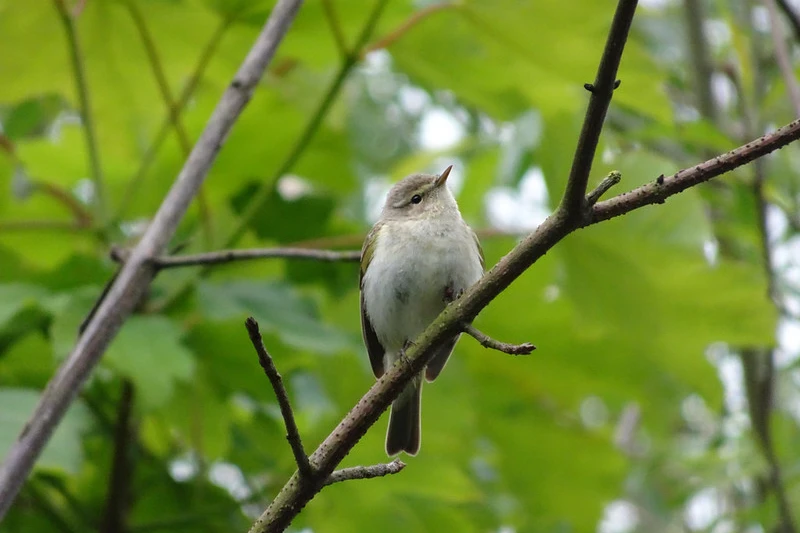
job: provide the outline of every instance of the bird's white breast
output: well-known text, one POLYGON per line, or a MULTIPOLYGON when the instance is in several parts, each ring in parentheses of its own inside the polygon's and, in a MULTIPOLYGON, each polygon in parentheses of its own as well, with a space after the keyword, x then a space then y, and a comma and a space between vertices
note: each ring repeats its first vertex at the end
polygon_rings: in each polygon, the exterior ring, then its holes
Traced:
POLYGON ((445 292, 449 287, 455 296, 479 280, 483 272, 478 249, 470 229, 458 216, 396 221, 385 224, 378 234, 374 253, 363 279, 365 309, 375 332, 388 354, 396 353, 407 340, 412 340, 422 332, 445 307, 445 292), (403 238, 397 237, 402 232, 403 238))

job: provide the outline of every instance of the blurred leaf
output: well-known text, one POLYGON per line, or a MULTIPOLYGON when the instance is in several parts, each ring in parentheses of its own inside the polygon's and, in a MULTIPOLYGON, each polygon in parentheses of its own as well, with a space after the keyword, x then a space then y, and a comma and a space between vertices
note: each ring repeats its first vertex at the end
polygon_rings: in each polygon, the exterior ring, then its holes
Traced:
POLYGON ((6 324, 18 313, 24 309, 37 304, 40 300, 46 296, 47 292, 39 286, 19 283, 12 283, 8 284, 0 284, 0 329, 6 324))
POLYGON ((243 319, 250 314, 257 318, 262 331, 275 333, 288 345, 324 353, 333 353, 351 346, 350 340, 339 331, 321 322, 317 311, 311 300, 302 297, 288 286, 269 282, 239 281, 219 284, 202 283, 198 289, 198 300, 206 315, 215 320, 223 320, 236 317, 243 319))
MULTIPOLYGON (((81 441, 82 436, 89 426, 90 418, 88 411, 80 401, 76 401, 71 406, 55 431, 37 462, 37 468, 76 474, 83 460, 81 441)), ((3 407, 0 417, 0 457, 5 457, 39 402, 40 393, 36 390, 17 388, 0 388, 0 403, 3 407)))
POLYGON ((47 127, 51 124, 63 107, 63 101, 56 95, 44 95, 39 97, 24 100, 4 113, 3 124, 4 133, 12 140, 17 140, 24 137, 40 136, 45 134, 47 127))
POLYGON ((194 356, 182 342, 182 332, 171 320, 160 316, 134 316, 129 318, 106 352, 103 363, 134 383, 140 403, 147 409, 159 407, 169 400, 175 390, 176 382, 186 382, 193 376, 195 365, 194 356))

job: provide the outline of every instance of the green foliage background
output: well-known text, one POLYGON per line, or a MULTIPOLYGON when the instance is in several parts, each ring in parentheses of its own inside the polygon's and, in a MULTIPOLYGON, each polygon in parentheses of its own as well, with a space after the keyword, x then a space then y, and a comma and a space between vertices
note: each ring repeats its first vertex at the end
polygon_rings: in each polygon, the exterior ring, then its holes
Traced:
MULTIPOLYGON (((422 451, 399 476, 327 487, 296 519, 292 531, 673 531, 687 524, 686 511, 704 490, 726 502, 700 530, 726 523, 739 530, 757 523, 768 529, 777 519, 774 492, 760 490, 766 467, 748 427, 740 379, 720 380, 744 346, 760 348, 763 359, 775 346, 779 312, 768 297, 751 167, 727 175, 722 184, 689 190, 666 203, 573 234, 480 313, 476 326, 503 341, 532 341, 540 348, 528 359, 488 352, 466 337, 445 372, 425 393, 422 451)), ((588 97, 582 84, 592 81, 615 6, 611 0, 540 1, 466 0, 451 4, 389 0, 366 41, 374 51, 351 50, 374 7, 373 1, 333 0, 334 25, 321 0, 307 1, 248 107, 230 135, 173 243, 183 252, 315 242, 320 247, 358 249, 386 184, 411 172, 439 170, 455 162, 459 201, 466 219, 482 232, 488 266, 511 249, 533 211, 552 208, 562 192, 588 97), (422 142, 431 113, 445 113, 462 131, 458 141, 445 147, 422 142), (517 199, 510 225, 498 218, 497 195, 517 199), (535 167, 546 190, 538 204, 525 194, 535 167), (349 49, 339 50, 333 26, 349 49)), ((107 255, 110 244, 132 245, 155 211, 273 5, 267 0, 92 0, 70 3, 91 110, 81 121, 79 93, 58 0, 0 0, 0 361, 0 458, 15 439, 51 375, 73 346, 79 325, 116 268, 107 255), (98 195, 85 129, 94 125, 103 189, 98 195), (178 121, 170 121, 169 105, 178 105, 178 121)), ((56 433, 0 531, 87 531, 101 527, 108 505, 112 458, 122 446, 131 466, 123 502, 125 531, 244 531, 294 470, 276 403, 243 328, 244 317, 254 314, 290 391, 306 447, 316 447, 373 381, 359 333, 357 265, 270 260, 224 266, 164 271, 136 315, 129 319, 56 433), (124 389, 133 391, 133 427, 124 447, 113 439, 124 389)), ((693 107, 696 94, 680 3, 649 3, 640 8, 623 60, 617 91, 593 172, 594 181, 619 168, 625 190, 743 143, 751 132, 792 119, 783 83, 771 57, 769 31, 751 25, 749 1, 706 5, 723 38, 712 40, 712 59, 738 73, 733 96, 719 101, 722 119, 712 120, 693 107), (746 107, 757 110, 761 126, 747 130, 746 107)), ((773 422, 789 498, 800 507, 793 349, 783 347, 773 422)), ((770 245, 792 258, 799 152, 792 146, 768 159, 767 199, 778 222, 770 245)), ((347 457, 344 466, 384 462, 382 419, 347 457)), ((777 272, 778 291, 790 297, 795 288, 777 272)))

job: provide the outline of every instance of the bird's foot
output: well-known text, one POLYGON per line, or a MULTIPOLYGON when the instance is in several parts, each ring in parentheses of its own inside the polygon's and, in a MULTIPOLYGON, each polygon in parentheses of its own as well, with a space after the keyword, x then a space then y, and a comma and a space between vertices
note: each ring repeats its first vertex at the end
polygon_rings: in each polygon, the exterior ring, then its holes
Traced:
POLYGON ((463 289, 456 291, 451 285, 447 285, 444 289, 443 294, 443 302, 448 304, 454 301, 459 298, 463 295, 464 291, 463 289))
POLYGON ((415 345, 415 343, 414 342, 410 340, 406 340, 404 344, 401 348, 399 352, 399 356, 401 360, 405 363, 409 362, 406 354, 406 351, 411 347, 415 345))

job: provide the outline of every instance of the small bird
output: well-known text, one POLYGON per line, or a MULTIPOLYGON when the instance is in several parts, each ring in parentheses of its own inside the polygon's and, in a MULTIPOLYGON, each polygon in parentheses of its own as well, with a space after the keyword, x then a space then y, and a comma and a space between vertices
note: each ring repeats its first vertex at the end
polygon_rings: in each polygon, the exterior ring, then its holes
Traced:
MULTIPOLYGON (((379 218, 367 236, 362 249, 360 276, 362 332, 374 375, 378 378, 399 359, 410 344, 441 312, 445 306, 482 277, 484 270, 483 254, 477 237, 461 216, 457 203, 445 184, 452 167, 438 175, 422 174, 410 175, 393 186, 389 193, 379 218)), ((414 377, 392 405, 386 440, 386 453, 391 456, 403 451, 411 455, 418 454, 421 437, 420 419, 422 375, 414 377)), ((425 375, 426 381, 433 381, 443 369, 458 339, 460 333, 443 344, 427 365, 425 375)))

